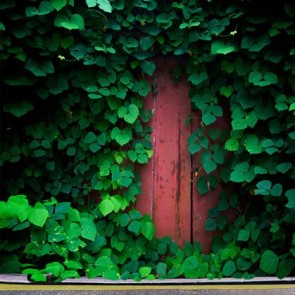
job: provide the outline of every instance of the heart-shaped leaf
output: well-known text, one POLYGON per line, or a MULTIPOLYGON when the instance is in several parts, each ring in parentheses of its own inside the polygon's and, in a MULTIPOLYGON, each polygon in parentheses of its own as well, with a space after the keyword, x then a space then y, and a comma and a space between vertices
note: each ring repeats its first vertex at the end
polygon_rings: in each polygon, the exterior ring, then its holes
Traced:
POLYGON ((139 110, 137 106, 138 105, 132 104, 130 104, 128 108, 128 112, 125 116, 124 114, 124 120, 128 123, 133 124, 136 120, 139 114, 139 110))
POLYGON ((99 6, 99 8, 106 12, 111 13, 112 11, 112 7, 109 1, 107 0, 97 0, 97 2, 99 6))
POLYGON ((28 216, 28 220, 33 224, 37 226, 42 227, 45 223, 49 215, 49 214, 47 210, 44 205, 39 202, 37 202, 34 207, 30 215, 28 216))
POLYGON ((69 30, 75 30, 73 29, 83 30, 84 28, 84 20, 82 16, 78 14, 72 14, 70 18, 66 15, 62 13, 61 13, 57 15, 54 22, 54 25, 58 27, 62 27, 69 30))
POLYGON ((221 54, 225 55, 229 53, 233 52, 237 50, 237 45, 233 43, 224 41, 225 40, 215 40, 217 41, 213 41, 211 45, 211 53, 214 54, 221 54))
POLYGON ((266 250, 262 255, 260 263, 260 268, 265 272, 268 274, 275 274, 277 270, 279 261, 279 257, 272 251, 270 250, 266 250))
POLYGON ((130 129, 129 128, 125 128, 122 130, 117 127, 114 127, 111 133, 111 138, 113 139, 122 146, 128 143, 132 138, 132 133, 130 129))
POLYGON ((250 73, 248 78, 249 82, 257 86, 263 87, 266 86, 273 84, 277 84, 278 80, 278 78, 276 74, 271 72, 263 73, 258 71, 254 71, 250 73))
POLYGON ((234 151, 238 150, 240 143, 239 145, 239 140, 235 138, 231 138, 227 140, 225 144, 225 149, 230 151, 234 151))
POLYGON ((140 66, 144 72, 150 76, 154 73, 156 66, 154 62, 145 60, 146 61, 143 61, 140 65, 140 66))
POLYGON ((148 50, 152 47, 154 42, 154 38, 151 37, 151 36, 147 36, 140 39, 140 45, 143 50, 143 51, 147 51, 148 50))
POLYGON ((12 114, 17 117, 20 117, 24 115, 30 111, 34 110, 34 106, 33 105, 30 101, 26 100, 23 100, 18 103, 13 103, 5 104, 4 107, 4 111, 12 114))
POLYGON ((141 231, 142 233, 148 240, 152 240, 153 236, 154 237, 156 229, 155 230, 155 226, 152 222, 148 221, 143 221, 141 224, 141 231))

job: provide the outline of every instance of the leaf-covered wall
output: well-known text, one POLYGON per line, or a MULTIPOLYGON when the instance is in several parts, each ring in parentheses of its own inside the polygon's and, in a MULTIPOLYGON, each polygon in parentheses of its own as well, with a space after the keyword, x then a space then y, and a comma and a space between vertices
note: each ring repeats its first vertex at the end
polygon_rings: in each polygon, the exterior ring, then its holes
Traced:
POLYGON ((280 3, 276 1, 231 1, 227 3, 212 1, 110 1, 105 0, 85 1, 64 0, 40 1, 22 1, 2 0, 0 5, 1 119, 1 197, 0 208, 1 246, 1 272, 24 271, 34 280, 45 281, 47 273, 52 273, 55 280, 87 274, 91 277, 101 276, 112 279, 125 278, 219 277, 228 276, 249 278, 261 275, 276 275, 280 277, 294 274, 295 237, 294 233, 295 187, 294 151, 295 127, 294 63, 295 5, 291 0, 280 3), (221 194, 219 205, 210 211, 207 225, 208 229, 221 229, 225 232, 214 241, 211 255, 204 255, 197 244, 180 249, 169 239, 158 240, 153 238, 155 229, 149 216, 143 217, 137 210, 125 211, 135 200, 140 191, 140 178, 135 167, 146 163, 153 154, 148 121, 152 114, 143 108, 143 99, 152 89, 146 78, 153 75, 156 65, 154 57, 173 56, 180 60, 186 60, 186 68, 177 69, 172 73, 177 81, 184 71, 191 86, 190 95, 193 107, 200 112, 200 119, 204 128, 194 132, 188 140, 188 147, 191 153, 201 153, 201 163, 208 176, 199 179, 196 184, 200 193, 205 193, 215 171, 219 171, 219 181, 229 184, 230 190, 221 194), (223 115, 225 109, 230 111, 232 129, 224 140, 211 132, 209 142, 207 128, 223 115), (224 213, 230 206, 236 210, 237 219, 228 225, 224 213), (95 191, 96 199, 90 196, 95 191))

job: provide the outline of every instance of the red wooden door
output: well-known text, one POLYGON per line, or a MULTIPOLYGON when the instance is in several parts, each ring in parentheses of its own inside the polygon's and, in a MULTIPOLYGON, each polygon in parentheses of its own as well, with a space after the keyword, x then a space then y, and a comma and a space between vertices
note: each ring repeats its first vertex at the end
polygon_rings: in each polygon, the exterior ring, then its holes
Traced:
POLYGON ((154 154, 147 165, 143 167, 141 172, 142 178, 142 194, 138 197, 136 207, 143 213, 148 213, 153 217, 157 230, 156 234, 158 237, 169 236, 181 245, 187 242, 192 242, 197 241, 201 243, 205 251, 209 252, 211 239, 211 234, 205 231, 205 223, 208 210, 214 206, 217 202, 219 189, 206 195, 202 196, 198 195, 195 183, 194 174, 192 170, 193 165, 198 161, 198 156, 191 157, 187 147, 187 140, 192 131, 198 129, 199 120, 193 120, 191 124, 184 123, 191 113, 191 103, 188 94, 189 90, 189 86, 185 79, 176 84, 172 79, 169 73, 169 69, 175 66, 175 61, 166 58, 157 61, 157 69, 152 82, 157 87, 157 91, 153 91, 145 100, 145 107, 152 110, 153 117, 150 123, 153 130, 152 137, 154 154))
POLYGON ((160 237, 168 235, 180 243, 191 240, 191 186, 191 157, 187 148, 187 139, 191 132, 191 126, 185 125, 185 120, 189 116, 191 111, 190 102, 188 95, 188 85, 185 80, 176 84, 172 79, 168 71, 174 64, 172 60, 164 59, 158 61, 156 74, 157 80, 157 95, 150 94, 146 99, 145 107, 153 110, 153 117, 150 123, 153 130, 152 137, 153 148, 154 154, 147 165, 142 169, 142 195, 137 198, 137 207, 141 212, 151 214, 154 220, 157 231, 156 235, 160 237))

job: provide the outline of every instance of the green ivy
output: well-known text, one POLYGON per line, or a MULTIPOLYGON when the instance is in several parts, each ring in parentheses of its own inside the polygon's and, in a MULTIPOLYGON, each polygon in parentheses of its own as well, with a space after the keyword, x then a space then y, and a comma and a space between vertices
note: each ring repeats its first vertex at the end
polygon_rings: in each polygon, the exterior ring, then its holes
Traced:
POLYGON ((83 275, 113 279, 144 279, 185 277, 190 278, 206 277, 210 279, 226 277, 249 278, 256 276, 275 275, 281 278, 294 274, 295 241, 294 226, 295 215, 294 158, 295 121, 294 62, 295 7, 292 1, 277 3, 246 1, 225 4, 214 1, 127 1, 89 0, 83 1, 63 0, 18 2, 11 0, 2 0, 0 6, 1 134, 0 162, 2 183, 0 209, 1 246, 0 272, 23 272, 35 281, 54 281, 83 275), (157 56, 171 56, 186 61, 185 69, 180 66, 170 71, 176 82, 184 71, 189 82, 192 105, 199 114, 201 128, 193 132, 188 139, 188 149, 192 154, 199 153, 204 176, 197 176, 196 186, 200 194, 205 194, 222 182, 229 188, 221 193, 219 204, 210 211, 206 224, 206 229, 223 231, 213 240, 212 253, 204 254, 198 244, 188 245, 181 249, 170 238, 154 239, 155 228, 151 219, 132 208, 140 189, 140 176, 135 168, 147 163, 153 153, 148 122, 153 114, 143 108, 143 99, 153 89, 147 79, 155 74, 157 56), (220 126, 217 119, 227 115, 231 118, 230 127, 220 126), (230 209, 236 212, 236 221, 228 222, 226 212, 230 209))

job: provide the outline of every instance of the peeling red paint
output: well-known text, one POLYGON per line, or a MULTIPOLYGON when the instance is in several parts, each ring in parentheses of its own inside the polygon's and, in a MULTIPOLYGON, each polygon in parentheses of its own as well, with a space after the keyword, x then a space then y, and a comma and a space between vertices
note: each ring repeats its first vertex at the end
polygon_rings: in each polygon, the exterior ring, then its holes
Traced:
MULTIPOLYGON (((141 170, 142 180, 142 194, 138 197, 136 206, 141 212, 150 214, 155 222, 158 237, 169 236, 181 246, 188 242, 200 241, 205 252, 210 252, 212 233, 206 231, 205 227, 208 211, 217 204, 221 186, 203 196, 197 193, 196 182, 192 167, 199 166, 200 153, 191 157, 188 151, 187 140, 191 132, 201 127, 200 119, 193 119, 191 125, 184 124, 191 113, 191 103, 188 95, 189 86, 185 79, 175 85, 168 71, 176 64, 175 60, 164 58, 157 61, 157 68, 156 73, 158 89, 150 94, 144 101, 145 108, 151 109, 154 115, 149 123, 153 130, 151 135, 154 153, 148 164, 143 166, 141 170)), ((222 118, 218 120, 217 125, 228 126, 227 119, 222 118)), ((203 175, 204 171, 200 170, 199 176, 203 175)), ((225 118, 230 117, 225 114, 225 118)))
POLYGON ((142 170, 142 195, 138 197, 137 208, 143 212, 151 214, 154 219, 157 230, 157 236, 160 237, 169 235, 181 245, 191 240, 191 195, 190 188, 191 184, 190 180, 191 158, 187 148, 187 139, 191 132, 191 128, 184 123, 191 111, 190 102, 188 95, 188 85, 185 80, 177 84, 172 80, 168 72, 169 68, 175 66, 175 62, 171 60, 166 59, 158 62, 156 75, 157 75, 159 88, 157 95, 150 94, 145 101, 145 107, 153 110, 154 115, 150 123, 153 130, 152 137, 154 155, 148 164, 142 170))

